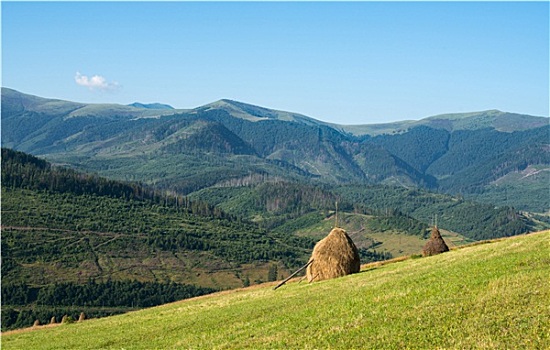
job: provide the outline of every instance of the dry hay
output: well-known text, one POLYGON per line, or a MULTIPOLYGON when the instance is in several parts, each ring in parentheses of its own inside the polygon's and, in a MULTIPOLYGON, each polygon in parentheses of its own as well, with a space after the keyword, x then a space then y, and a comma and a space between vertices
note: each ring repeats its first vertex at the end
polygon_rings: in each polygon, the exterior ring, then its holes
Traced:
POLYGON ((443 239, 436 225, 432 230, 430 238, 423 248, 423 256, 430 256, 439 254, 445 252, 450 251, 447 245, 443 239))
POLYGON ((360 272, 360 259, 358 250, 351 238, 347 235, 346 231, 340 228, 334 228, 329 235, 317 243, 314 247, 310 261, 314 260, 307 268, 306 275, 309 282, 329 279, 344 276, 350 274, 360 272))

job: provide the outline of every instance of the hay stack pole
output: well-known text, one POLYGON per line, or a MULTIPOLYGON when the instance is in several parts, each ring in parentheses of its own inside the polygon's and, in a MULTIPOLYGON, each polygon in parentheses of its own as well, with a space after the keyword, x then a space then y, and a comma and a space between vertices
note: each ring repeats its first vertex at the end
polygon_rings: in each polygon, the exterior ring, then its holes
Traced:
POLYGON ((309 282, 317 281, 339 277, 354 273, 359 272, 360 268, 360 259, 358 250, 352 240, 342 228, 335 227, 328 236, 317 243, 314 248, 310 260, 311 264, 307 267, 306 274, 309 282))
POLYGON ((301 267, 285 279, 272 289, 275 290, 282 286, 283 285, 293 277, 299 273, 301 271, 306 268, 312 263, 313 263, 313 260, 310 260, 310 261, 301 267))
POLYGON ((338 227, 338 203, 336 200, 335 205, 335 226, 334 226, 335 228, 338 227))

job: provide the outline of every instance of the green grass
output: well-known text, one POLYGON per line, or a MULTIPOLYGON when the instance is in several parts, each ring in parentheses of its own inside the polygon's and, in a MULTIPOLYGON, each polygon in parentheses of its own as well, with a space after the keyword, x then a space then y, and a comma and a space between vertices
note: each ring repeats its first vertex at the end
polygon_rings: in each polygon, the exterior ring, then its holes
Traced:
POLYGON ((541 349, 550 347, 550 286, 547 279, 550 274, 550 231, 483 244, 477 244, 436 256, 367 267, 361 273, 337 279, 314 283, 290 283, 275 291, 268 285, 225 292, 112 317, 27 331, 9 333, 2 336, 2 349, 171 349, 182 348, 221 349, 264 348, 297 349, 333 348, 344 349, 372 348, 379 349, 438 348, 465 349, 476 348, 513 349, 541 349))

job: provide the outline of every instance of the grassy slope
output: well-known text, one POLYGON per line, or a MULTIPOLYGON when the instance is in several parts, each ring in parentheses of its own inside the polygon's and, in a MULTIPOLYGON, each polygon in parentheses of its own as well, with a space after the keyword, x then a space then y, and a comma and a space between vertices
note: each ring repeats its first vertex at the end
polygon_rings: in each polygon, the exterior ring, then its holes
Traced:
POLYGON ((550 288, 547 282, 550 271, 550 230, 540 233, 515 237, 488 244, 479 244, 433 257, 409 260, 365 269, 359 274, 317 283, 291 283, 275 291, 267 286, 225 292, 108 318, 26 332, 16 332, 2 336, 3 349, 106 348, 164 348, 380 348, 388 349, 419 348, 549 348, 550 342, 550 288))

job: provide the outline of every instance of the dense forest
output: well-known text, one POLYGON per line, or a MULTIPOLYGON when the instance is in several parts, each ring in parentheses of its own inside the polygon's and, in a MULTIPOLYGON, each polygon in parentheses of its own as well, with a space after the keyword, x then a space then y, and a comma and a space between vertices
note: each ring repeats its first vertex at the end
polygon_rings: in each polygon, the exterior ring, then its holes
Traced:
POLYGON ((78 231, 105 232, 139 236, 145 234, 147 245, 165 250, 180 248, 194 250, 209 250, 234 262, 245 263, 261 259, 297 257, 297 253, 289 247, 306 248, 311 246, 311 242, 291 237, 282 245, 277 245, 284 237, 272 237, 260 230, 253 224, 244 222, 203 201, 191 200, 187 197, 173 197, 159 194, 135 184, 125 184, 79 173, 65 168, 52 168, 49 164, 34 157, 3 149, 2 179, 5 196, 2 210, 4 214, 2 225, 6 227, 30 227, 78 231))
POLYGON ((106 316, 146 307, 150 307, 214 292, 214 289, 182 284, 170 283, 127 281, 109 281, 99 283, 91 279, 84 284, 68 283, 57 283, 44 286, 32 287, 26 284, 11 284, 2 286, 2 330, 25 327, 31 325, 37 320, 42 324, 49 324, 54 317, 55 322, 60 322, 65 315, 70 316, 73 320, 77 320, 82 312, 89 318, 106 316))
POLYGON ((348 200, 383 211, 390 208, 406 214, 421 221, 434 224, 436 219, 440 227, 458 232, 471 239, 478 240, 517 235, 532 230, 534 223, 511 207, 498 207, 488 204, 481 204, 458 197, 452 197, 442 194, 437 194, 417 189, 411 189, 396 187, 390 189, 379 186, 360 187, 356 186, 344 186, 337 189, 337 193, 348 200))
POLYGON ((335 209, 336 202, 341 211, 375 216, 366 225, 375 231, 384 231, 390 227, 405 232, 420 232, 437 219, 440 227, 457 232, 471 239, 476 240, 515 235, 535 229, 537 224, 521 214, 512 207, 497 207, 493 205, 474 202, 463 198, 430 192, 425 190, 400 187, 375 185, 369 186, 358 185, 336 186, 323 185, 318 186, 279 182, 261 184, 256 186, 224 187, 206 189, 191 195, 190 198, 202 198, 217 205, 225 212, 247 218, 255 218, 262 225, 276 232, 290 233, 323 220, 335 209))
POLYGON ((191 214, 209 217, 226 218, 225 213, 203 201, 198 200, 191 202, 185 196, 169 196, 165 193, 139 183, 114 181, 95 175, 78 172, 68 168, 52 166, 49 162, 25 153, 2 148, 2 188, 17 188, 50 192, 55 193, 67 193, 71 195, 90 195, 124 199, 129 200, 147 200, 156 204, 177 208, 191 214))

